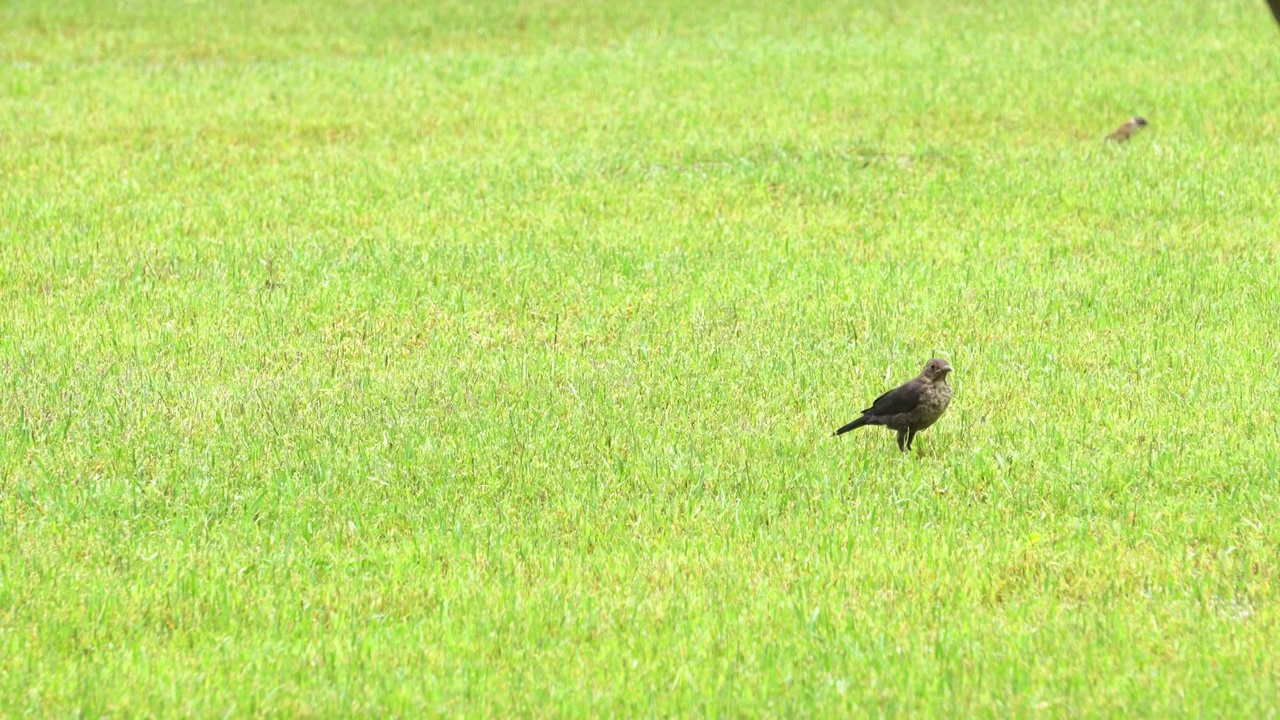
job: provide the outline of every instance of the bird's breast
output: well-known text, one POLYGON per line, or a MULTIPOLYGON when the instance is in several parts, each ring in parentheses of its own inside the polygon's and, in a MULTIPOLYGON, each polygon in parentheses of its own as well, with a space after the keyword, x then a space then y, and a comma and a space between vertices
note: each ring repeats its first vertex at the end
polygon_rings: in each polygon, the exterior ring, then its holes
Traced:
POLYGON ((927 416, 938 417, 947 409, 952 395, 952 390, 948 384, 938 383, 931 386, 929 390, 923 395, 921 404, 922 414, 927 416))

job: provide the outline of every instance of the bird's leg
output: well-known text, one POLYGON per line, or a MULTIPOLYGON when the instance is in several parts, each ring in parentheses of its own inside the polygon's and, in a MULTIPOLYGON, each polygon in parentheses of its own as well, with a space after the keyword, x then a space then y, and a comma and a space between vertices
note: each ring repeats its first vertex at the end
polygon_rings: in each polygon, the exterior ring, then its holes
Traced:
POLYGON ((907 450, 911 450, 913 440, 917 433, 914 429, 909 429, 907 432, 907 437, 906 444, 907 450))
POLYGON ((897 442, 900 452, 905 452, 904 442, 906 441, 907 435, 907 430, 898 430, 897 433, 897 442))

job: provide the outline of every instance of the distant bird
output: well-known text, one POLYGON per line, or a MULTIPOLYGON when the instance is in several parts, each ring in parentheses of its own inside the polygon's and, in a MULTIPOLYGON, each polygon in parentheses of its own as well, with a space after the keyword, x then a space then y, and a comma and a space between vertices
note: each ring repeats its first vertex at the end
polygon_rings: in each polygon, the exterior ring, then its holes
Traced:
POLYGON ((1124 142, 1128 141, 1131 137, 1148 124, 1144 118, 1140 117, 1134 117, 1122 125, 1116 130, 1106 137, 1106 141, 1124 142))
POLYGON ((871 407, 864 410, 862 416, 837 430, 834 435, 839 435, 863 426, 884 426, 897 432, 897 441, 900 451, 909 450, 915 435, 931 426, 946 412, 952 397, 952 389, 945 380, 953 368, 947 360, 934 358, 929 360, 918 377, 882 395, 876 399, 871 407))

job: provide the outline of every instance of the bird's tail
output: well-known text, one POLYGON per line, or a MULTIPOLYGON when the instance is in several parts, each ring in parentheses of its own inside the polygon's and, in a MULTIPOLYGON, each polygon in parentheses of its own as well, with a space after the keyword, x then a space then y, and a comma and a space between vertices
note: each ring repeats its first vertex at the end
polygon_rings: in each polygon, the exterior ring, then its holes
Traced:
POLYGON ((835 431, 834 435, 837 436, 868 424, 870 422, 870 418, 866 416, 862 416, 849 423, 835 431))

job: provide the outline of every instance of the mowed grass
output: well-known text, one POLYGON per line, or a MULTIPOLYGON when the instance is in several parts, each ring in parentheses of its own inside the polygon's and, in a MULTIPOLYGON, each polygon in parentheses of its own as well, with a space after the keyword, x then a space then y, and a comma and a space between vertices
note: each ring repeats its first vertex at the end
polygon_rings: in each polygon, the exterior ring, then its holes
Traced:
POLYGON ((1259 2, 730 2, 525 0, 448 4, 347 2, 13 2, 0 11, 0 716, 596 715, 1275 716, 1280 678, 1280 334, 1280 34, 1259 2), (937 354, 955 365, 952 411, 904 456, 880 428, 831 439, 830 432, 937 354), (1126 147, 1104 146, 1100 138, 1134 113, 1152 124, 1126 147))

